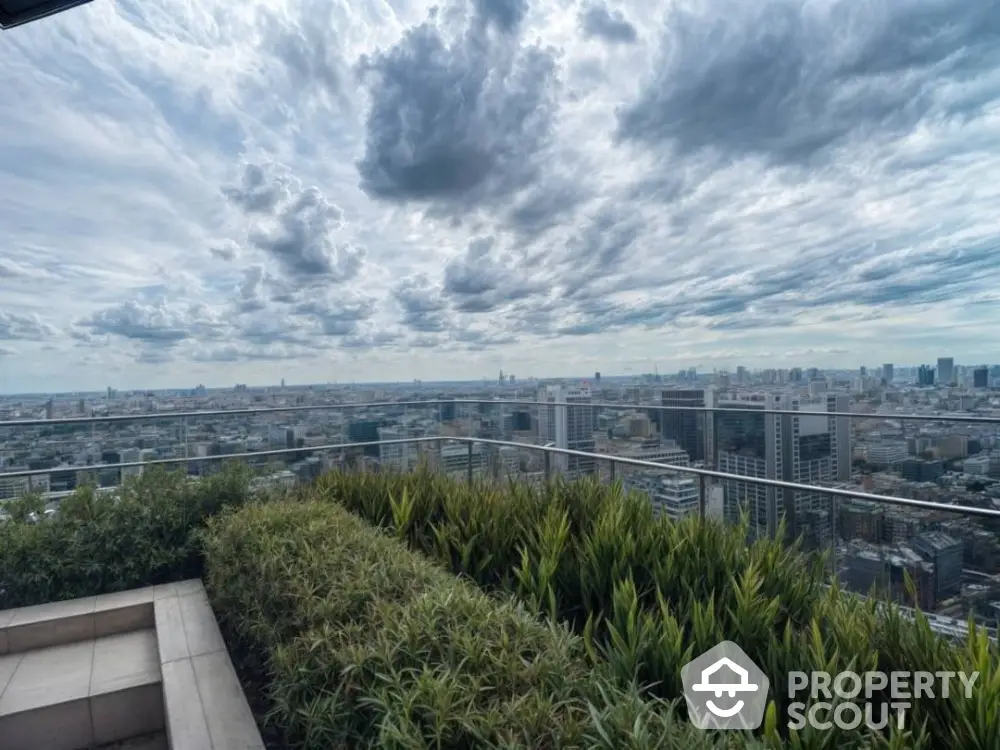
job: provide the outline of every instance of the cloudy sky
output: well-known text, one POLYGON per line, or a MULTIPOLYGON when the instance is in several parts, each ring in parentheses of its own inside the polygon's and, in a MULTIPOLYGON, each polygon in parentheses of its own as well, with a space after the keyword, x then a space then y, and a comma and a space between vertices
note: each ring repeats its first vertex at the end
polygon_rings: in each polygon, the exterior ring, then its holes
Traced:
POLYGON ((843 366, 925 362, 948 354, 965 363, 996 362, 1000 298, 1000 6, 993 0, 493 0, 247 0, 98 0, 80 9, 0 35, 0 392, 207 385, 494 377, 497 370, 538 376, 744 366, 843 366))

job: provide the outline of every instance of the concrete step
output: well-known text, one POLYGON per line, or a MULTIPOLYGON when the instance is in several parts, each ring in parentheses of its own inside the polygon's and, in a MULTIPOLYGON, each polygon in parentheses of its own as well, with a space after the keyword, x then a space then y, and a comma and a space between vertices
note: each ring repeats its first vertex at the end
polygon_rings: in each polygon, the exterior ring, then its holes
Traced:
POLYGON ((12 653, 0 657, 0 750, 76 750, 94 745, 102 745, 160 731, 165 727, 161 671, 155 630, 146 629, 12 653))
POLYGON ((87 748, 130 750, 264 750, 261 738, 227 651, 202 581, 194 579, 117 593, 0 612, 0 750, 80 750, 87 748))

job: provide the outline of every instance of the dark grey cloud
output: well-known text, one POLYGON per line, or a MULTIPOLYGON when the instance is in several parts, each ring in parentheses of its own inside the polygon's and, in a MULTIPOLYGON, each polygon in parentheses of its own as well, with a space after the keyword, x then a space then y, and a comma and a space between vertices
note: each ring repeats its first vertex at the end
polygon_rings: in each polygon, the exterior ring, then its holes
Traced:
POLYGON ((401 335, 397 331, 383 330, 375 330, 344 337, 340 342, 340 347, 348 349, 371 349, 380 348, 395 343, 401 339, 401 335))
POLYGON ((578 181, 555 177, 551 177, 543 182, 531 186, 522 192, 517 200, 504 217, 504 223, 510 228, 529 238, 534 238, 552 228, 573 220, 573 212, 592 195, 591 187, 578 181))
POLYGON ((223 186, 222 193, 230 202, 248 214, 272 214, 280 204, 288 201, 292 195, 287 176, 271 169, 270 165, 264 166, 248 163, 244 169, 240 185, 231 185, 223 186))
POLYGON ((211 255, 221 260, 230 261, 234 260, 239 253, 239 248, 237 244, 229 239, 210 248, 211 255))
POLYGON ((518 337, 509 334, 470 329, 463 329, 453 332, 454 340, 462 344, 469 350, 480 351, 495 347, 513 344, 518 342, 518 337))
POLYGON ((781 162, 802 162, 853 135, 887 137, 910 130, 926 116, 973 116, 1000 95, 996 87, 974 100, 941 84, 959 82, 1000 63, 1000 4, 978 0, 903 0, 873 3, 838 0, 833 3, 807 3, 802 0, 764 0, 755 4, 730 0, 706 0, 694 8, 675 6, 667 15, 659 59, 637 100, 619 111, 618 137, 641 142, 672 144, 680 154, 707 148, 731 155, 759 154, 781 162))
POLYGON ((343 102, 345 80, 349 74, 349 68, 345 63, 332 11, 332 5, 328 3, 308 2, 303 5, 301 15, 290 23, 284 22, 273 13, 264 13, 261 18, 266 47, 284 64, 290 82, 295 89, 306 90, 318 86, 334 98, 343 102))
POLYGON ((56 334, 56 329, 42 319, 36 314, 21 314, 0 310, 0 340, 39 340, 48 338, 56 334))
POLYGON ((307 357, 315 353, 291 347, 284 346, 280 344, 262 345, 239 343, 232 342, 216 346, 199 348, 191 354, 190 360, 201 363, 207 363, 253 361, 278 361, 300 359, 307 357))
POLYGON ((587 38, 600 38, 610 43, 618 43, 631 44, 636 42, 638 37, 634 26, 619 9, 609 9, 603 3, 593 2, 581 10, 579 20, 582 31, 587 38))
POLYGON ((138 363, 145 364, 166 364, 174 361, 174 357, 170 348, 165 349, 157 347, 143 347, 135 358, 138 363))
POLYGON ((262 166, 248 163, 245 168, 241 185, 224 187, 223 192, 232 204, 242 210, 252 222, 248 235, 249 243, 275 261, 286 276, 303 282, 340 283, 353 279, 361 270, 366 256, 365 250, 336 239, 337 233, 344 227, 343 210, 329 202, 317 187, 305 187, 274 165, 262 166))
POLYGON ((450 312, 446 301, 443 297, 439 288, 434 285, 425 274, 418 274, 404 279, 395 286, 391 294, 403 312, 402 323, 411 330, 423 333, 436 333, 448 329, 450 325, 450 312))
MULTIPOLYGON (((635 244, 647 227, 641 216, 630 211, 627 205, 620 205, 613 202, 602 205, 567 242, 563 252, 560 256, 558 281, 564 298, 578 298, 601 297, 613 291, 622 291, 622 277, 631 270, 642 271, 628 266, 626 261, 635 244)), ((625 288, 639 288, 643 284, 637 281, 624 284, 625 288)))
POLYGON ((450 298, 457 312, 484 313, 515 303, 540 291, 540 286, 528 280, 530 275, 525 268, 517 268, 518 260, 509 255, 499 256, 496 240, 491 237, 481 237, 470 241, 465 255, 455 259, 446 265, 443 278, 443 293, 450 298))
MULTIPOLYGON (((94 336, 115 336, 139 342, 154 343, 165 346, 171 346, 190 339, 215 339, 221 337, 226 326, 203 304, 194 304, 183 307, 170 306, 164 299, 150 304, 136 300, 128 300, 123 303, 96 311, 87 317, 76 321, 75 326, 94 336)), ((82 340, 88 340, 86 334, 82 340)))
POLYGON ((518 28, 526 15, 528 8, 527 0, 473 0, 477 12, 480 18, 485 21, 494 23, 501 31, 510 32, 518 28))
POLYGON ((255 264, 243 270, 243 279, 239 287, 239 299, 237 305, 239 312, 254 312, 266 308, 267 302, 264 298, 264 282, 266 275, 263 265, 255 264))
POLYGON ((323 336, 351 336, 358 332, 359 324, 372 318, 377 308, 376 299, 360 296, 353 296, 330 300, 301 302, 293 308, 294 314, 314 318, 319 324, 323 336))
MULTIPOLYGON (((456 40, 447 40, 436 26, 426 22, 407 31, 394 47, 362 59, 360 67, 372 101, 367 117, 365 152, 358 165, 362 188, 372 197, 397 202, 416 201, 428 203, 440 210, 458 214, 470 207, 506 201, 515 190, 535 181, 539 171, 538 156, 550 142, 557 103, 557 66, 552 52, 534 45, 512 51, 510 43, 494 40, 473 24, 456 40)), ((506 18, 507 3, 483 2, 492 18, 506 18)))

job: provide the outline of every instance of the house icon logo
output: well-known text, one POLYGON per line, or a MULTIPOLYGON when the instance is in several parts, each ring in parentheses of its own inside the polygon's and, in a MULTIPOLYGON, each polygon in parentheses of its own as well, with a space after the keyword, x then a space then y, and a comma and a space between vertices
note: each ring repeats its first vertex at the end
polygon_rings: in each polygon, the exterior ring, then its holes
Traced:
POLYGON ((681 674, 690 719, 699 729, 757 729, 762 723, 767 704, 769 681, 767 677, 736 643, 724 641, 685 665, 681 674))

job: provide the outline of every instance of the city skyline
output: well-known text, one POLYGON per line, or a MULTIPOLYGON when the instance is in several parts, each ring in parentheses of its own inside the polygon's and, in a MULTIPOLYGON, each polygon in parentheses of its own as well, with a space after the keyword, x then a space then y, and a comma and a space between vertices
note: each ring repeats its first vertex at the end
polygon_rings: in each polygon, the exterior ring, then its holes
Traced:
POLYGON ((544 376, 616 368, 765 366, 771 360, 809 359, 818 368, 863 361, 933 361, 941 350, 963 363, 993 359, 986 331, 1000 310, 1000 268, 995 261, 999 118, 1000 7, 974 0, 809 3, 791 0, 668 3, 532 0, 451 0, 435 11, 431 0, 263 3, 96 2, 4 33, 0 64, 2 153, 0 224, 0 391, 100 389, 110 381, 158 387, 180 382, 273 382, 293 371, 304 381, 472 379, 502 369, 544 376))
MULTIPOLYGON (((663 370, 654 362, 649 369, 621 372, 595 370, 591 373, 553 374, 518 373, 500 371, 500 375, 506 379, 515 378, 509 385, 523 384, 529 381, 547 382, 552 381, 594 381, 599 374, 602 380, 626 380, 657 376, 665 382, 675 382, 679 375, 693 371, 700 378, 722 375, 736 376, 743 369, 749 376, 769 372, 788 374, 797 370, 804 379, 808 381, 808 372, 813 369, 821 371, 823 376, 865 374, 876 380, 885 376, 884 367, 889 367, 894 379, 906 372, 912 382, 908 383, 895 380, 897 384, 921 385, 918 372, 926 367, 934 374, 938 369, 931 358, 925 364, 891 363, 860 365, 853 367, 822 367, 791 365, 786 366, 750 367, 740 363, 730 368, 715 368, 707 370, 695 366, 681 367, 677 370, 663 370)), ((303 388, 325 386, 355 386, 359 387, 380 386, 406 386, 418 383, 427 386, 479 385, 496 380, 497 375, 450 379, 441 377, 417 378, 406 380, 292 380, 282 375, 277 380, 241 381, 206 383, 182 383, 174 382, 161 385, 119 383, 88 388, 80 387, 57 391, 33 390, 4 390, 5 382, 0 380, 0 397, 104 393, 109 387, 117 392, 168 391, 185 391, 200 386, 213 390, 228 390, 239 384, 254 388, 303 388)), ((954 371, 962 370, 969 381, 977 368, 997 368, 991 362, 964 363, 948 356, 954 371)), ((935 381, 934 385, 949 385, 935 381)))

